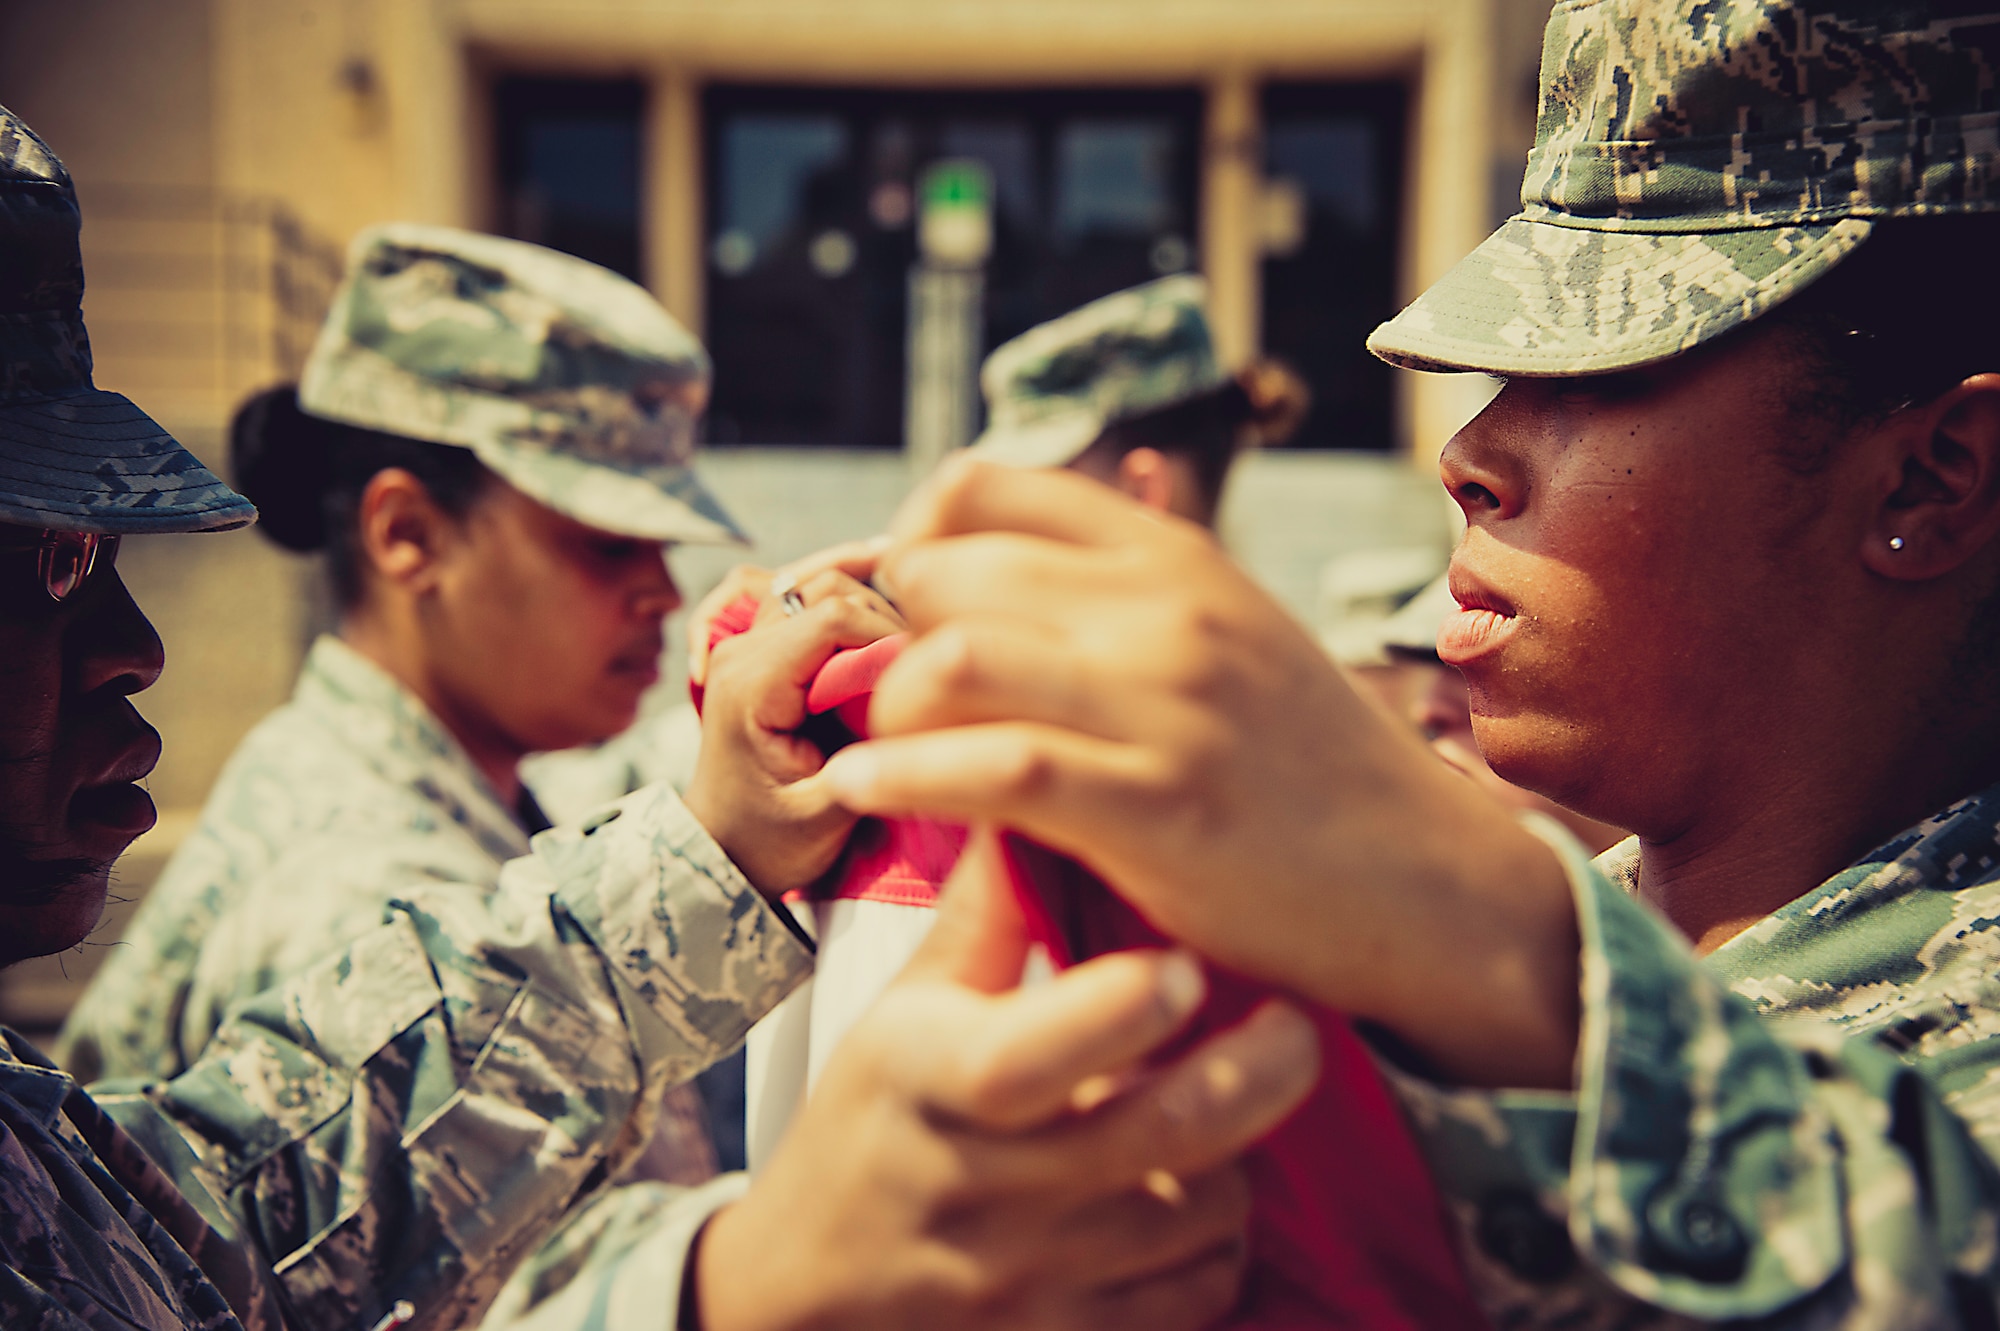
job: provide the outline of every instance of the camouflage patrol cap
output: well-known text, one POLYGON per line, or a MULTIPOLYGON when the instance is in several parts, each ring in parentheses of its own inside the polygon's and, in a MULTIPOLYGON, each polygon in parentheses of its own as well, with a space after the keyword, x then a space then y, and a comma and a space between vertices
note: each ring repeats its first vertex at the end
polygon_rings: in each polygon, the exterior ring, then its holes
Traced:
POLYGON ((699 342, 638 285, 597 265, 525 242, 442 227, 395 223, 366 230, 352 244, 346 274, 301 378, 299 406, 320 418, 471 450, 483 463, 524 493, 563 514, 607 531, 646 539, 709 544, 743 542, 745 537, 692 471, 696 423, 707 399, 711 367, 699 342))
POLYGON ((83 273, 79 244, 80 214, 72 182, 61 162, 17 116, 0 106, 0 522, 43 528, 119 533, 219 530, 246 525, 256 517, 251 502, 231 490, 139 408, 120 394, 94 388, 92 354, 81 312, 83 273))
POLYGON ((1032 329, 995 350, 982 366, 981 383, 988 407, 989 426, 972 447, 985 459, 1019 467, 1056 467, 1074 460, 1113 423, 1199 396, 1228 382, 1215 352, 1205 312, 1206 284, 1196 276, 1178 275, 1115 293, 1032 329))
POLYGON ((1537 133, 1523 185, 1523 210, 1369 340, 1378 357, 1408 368, 1556 377, 1621 370, 1671 357, 1766 313, 1826 274, 1867 239, 1877 218, 1991 211, 2000 205, 2000 3, 1942 0, 1561 0, 1546 27, 1537 133))

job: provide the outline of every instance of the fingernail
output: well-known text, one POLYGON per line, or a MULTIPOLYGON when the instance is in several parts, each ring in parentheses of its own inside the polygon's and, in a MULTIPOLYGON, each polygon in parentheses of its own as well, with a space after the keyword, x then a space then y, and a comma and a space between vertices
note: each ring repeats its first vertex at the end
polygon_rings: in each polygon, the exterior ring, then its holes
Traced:
POLYGON ((856 744, 841 750, 828 760, 822 770, 822 776, 838 801, 849 803, 863 800, 875 781, 880 767, 875 757, 865 744, 856 744))
POLYGON ((887 550, 894 542, 894 537, 886 532, 867 539, 864 543, 864 547, 868 552, 878 554, 887 550))
POLYGON ((1205 996, 1205 980, 1198 962, 1187 952, 1177 951, 1168 954, 1163 960, 1158 971, 1157 984, 1161 1002, 1177 1021, 1193 1013, 1205 996))

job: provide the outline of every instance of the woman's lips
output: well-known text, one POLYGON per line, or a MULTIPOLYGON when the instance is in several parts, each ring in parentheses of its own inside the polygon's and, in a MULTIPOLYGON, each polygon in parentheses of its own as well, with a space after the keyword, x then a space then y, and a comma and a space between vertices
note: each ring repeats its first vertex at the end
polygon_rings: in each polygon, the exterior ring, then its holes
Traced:
POLYGON ((157 811, 149 794, 135 783, 114 783, 80 789, 72 799, 69 812, 72 823, 86 825, 123 836, 129 840, 151 829, 157 818, 157 811))
POLYGON ((1440 627, 1437 642, 1438 657, 1449 666, 1461 667, 1498 648, 1511 636, 1517 622, 1514 617, 1485 607, 1460 608, 1448 617, 1440 627))
POLYGON ((1511 604, 1483 586, 1465 570, 1453 568, 1450 591, 1460 607, 1441 623, 1437 640, 1438 657, 1447 665, 1462 667, 1500 648, 1512 636, 1518 621, 1511 604))

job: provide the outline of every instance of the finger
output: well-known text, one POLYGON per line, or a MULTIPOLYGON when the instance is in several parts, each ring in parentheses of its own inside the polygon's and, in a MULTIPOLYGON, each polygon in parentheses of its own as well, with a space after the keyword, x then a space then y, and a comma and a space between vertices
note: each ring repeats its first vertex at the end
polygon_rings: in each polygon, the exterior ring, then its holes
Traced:
POLYGON ((1114 550, 1074 546, 1036 534, 985 532, 900 546, 885 558, 877 579, 913 625, 922 629, 956 615, 975 614, 1021 616, 1043 622, 1082 602, 1077 590, 1084 588, 1095 594, 1087 604, 1099 614, 1102 600, 1121 573, 1131 582, 1133 591, 1158 591, 1158 561, 1147 559, 1148 546, 1126 546, 1114 550))
POLYGON ((1162 1170, 1179 1179, 1196 1177, 1231 1161, 1287 1118, 1317 1083, 1320 1061, 1318 1034, 1312 1023, 1288 1003, 1269 1001, 1240 1024, 1209 1039, 1132 1090, 1090 1114, 1064 1119, 1036 1132, 990 1139, 976 1157, 983 1186, 998 1190, 1069 1190, 1079 1195, 1121 1193, 1146 1183, 1148 1176, 1162 1170))
POLYGON ((748 565, 738 565, 731 569, 718 584, 703 597, 690 615, 687 625, 690 681, 696 685, 705 685, 713 620, 722 610, 746 593, 763 597, 773 575, 770 571, 748 565))
POLYGON ((837 571, 864 582, 872 576, 879 560, 892 543, 889 536, 882 535, 860 540, 845 542, 811 554, 782 566, 781 573, 790 575, 796 585, 802 585, 808 580, 824 572, 837 571))
POLYGON ((1242 1246, 1251 1207, 1250 1185, 1240 1167, 1232 1165, 1180 1182, 1177 1195, 1167 1198, 1145 1187, 1096 1200, 1066 1219, 1064 1250, 1071 1260, 1070 1270, 1099 1289, 1115 1289, 1142 1279, 1178 1269, 1216 1250, 1242 1246))
POLYGON ((807 690, 811 681, 836 651, 868 644, 900 630, 897 623, 871 607, 848 598, 836 598, 811 607, 799 615, 770 621, 716 645, 710 672, 716 676, 710 689, 727 697, 748 697, 743 707, 757 724, 768 730, 795 730, 805 719, 807 690))
POLYGON ((869 717, 870 734, 884 736, 1007 720, 1042 722, 1105 738, 1121 738, 1132 730, 1122 712, 1136 690, 1128 687, 1102 698, 1088 687, 1090 679, 1080 655, 1053 631, 1021 620, 975 618, 956 620, 911 641, 876 690, 869 717))
POLYGON ((856 813, 886 816, 919 814, 967 822, 985 821, 1013 828, 1058 850, 1101 866, 1114 848, 1107 836, 1144 832, 1167 814, 1168 776, 1145 749, 1032 722, 997 722, 856 743, 837 752, 823 771, 838 800, 856 813))
POLYGON ((1010 993, 994 1003, 978 1024, 962 1033, 951 1061, 919 1089, 933 1106, 992 1133, 1020 1131, 1056 1119, 1074 1104, 1079 1084, 1126 1072, 1182 1029, 1202 1001, 1207 989, 1199 966, 1186 952, 1135 950, 1093 958, 1060 974, 1050 983, 1010 993))
POLYGON ((1193 1331, 1212 1326, 1237 1305, 1248 1266, 1248 1246, 1241 1241, 1219 1244, 1174 1270, 1132 1282, 1098 1295, 1082 1324, 1096 1331, 1193 1331))
POLYGON ((1000 466, 959 454, 943 463, 903 504, 891 526, 898 547, 913 542, 987 531, 1015 531, 1080 545, 1110 545, 1154 537, 1179 520, 1165 518, 1110 487, 1064 469, 1026 469, 1000 466))
MULTIPOLYGON (((844 597, 869 608, 893 622, 900 632, 907 627, 901 615, 890 602, 871 586, 840 570, 826 570, 797 583, 794 588, 801 602, 806 608, 837 597, 844 597)), ((788 611, 780 600, 767 599, 758 612, 758 623, 764 623, 782 617, 792 617, 797 611, 788 611)))
MULTIPOLYGON (((988 826, 976 826, 942 890, 935 923, 894 983, 942 982, 969 987, 981 993, 1000 993, 1018 985, 1028 950, 1028 936, 1020 905, 1008 880, 996 833, 988 826)), ((814 780, 824 785, 824 774, 814 780)))
POLYGON ((1138 1185, 1158 1169, 1181 1179, 1198 1176, 1231 1161, 1289 1117, 1317 1083, 1320 1069, 1320 1043, 1315 1026, 1291 1004, 1274 1000, 1263 1004, 1246 1020, 1203 1043, 1148 1082, 1090 1115, 1057 1125, 1038 1134, 1080 1167, 1069 1174, 1071 1185, 1116 1188, 1138 1185))

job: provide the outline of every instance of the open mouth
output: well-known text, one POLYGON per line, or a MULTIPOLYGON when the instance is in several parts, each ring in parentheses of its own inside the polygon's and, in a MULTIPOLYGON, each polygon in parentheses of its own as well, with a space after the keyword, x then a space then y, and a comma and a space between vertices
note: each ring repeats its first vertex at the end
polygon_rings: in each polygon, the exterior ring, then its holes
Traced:
POLYGON ((1439 658, 1448 665, 1462 667, 1498 649, 1511 637, 1518 622, 1514 609, 1501 598, 1454 569, 1451 578, 1451 591, 1460 608, 1445 619, 1440 628, 1436 645, 1439 658))

